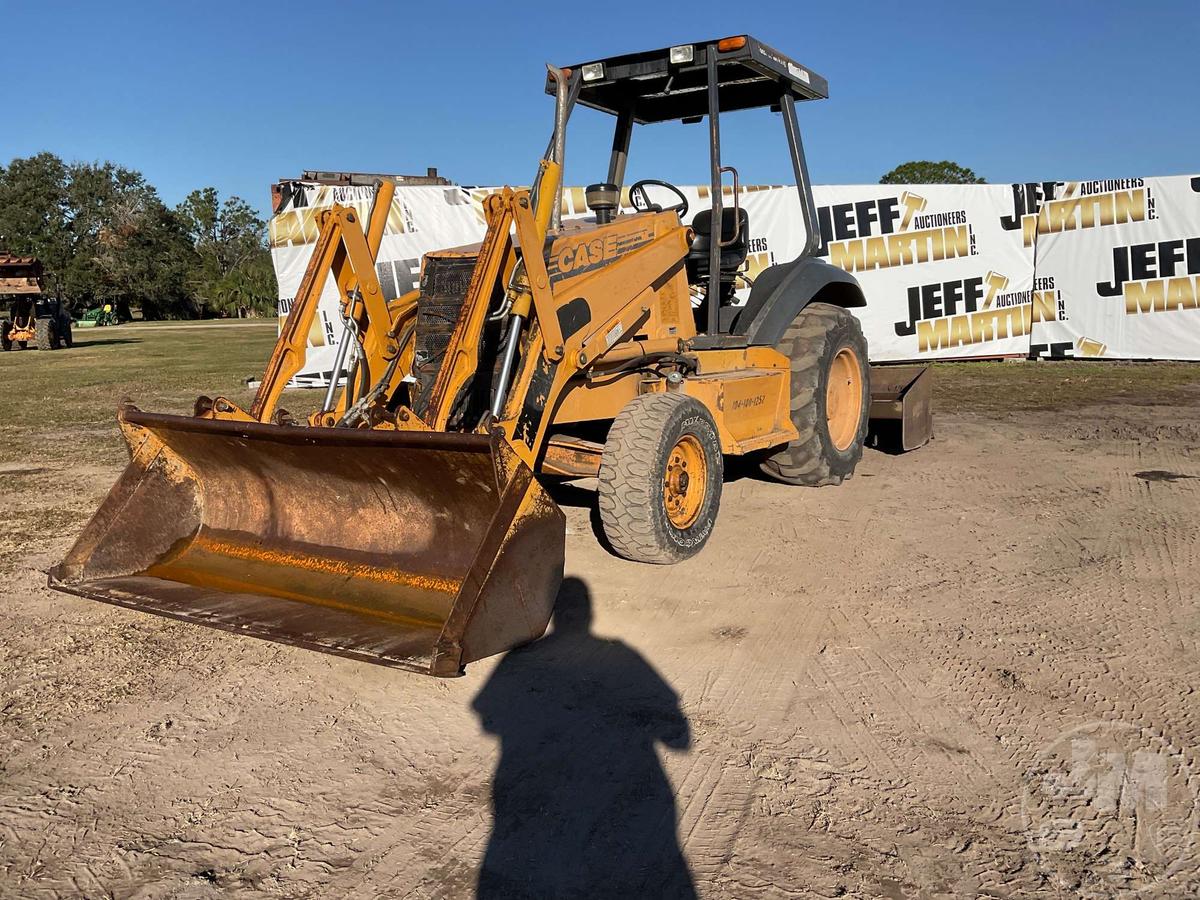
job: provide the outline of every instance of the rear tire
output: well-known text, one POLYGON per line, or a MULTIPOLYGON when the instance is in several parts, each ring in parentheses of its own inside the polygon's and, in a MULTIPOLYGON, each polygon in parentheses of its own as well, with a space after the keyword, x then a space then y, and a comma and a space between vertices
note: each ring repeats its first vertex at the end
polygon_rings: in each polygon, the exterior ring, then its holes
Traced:
POLYGON ((13 347, 13 342, 10 337, 10 333, 12 329, 12 322, 6 318, 0 321, 0 347, 4 351, 10 351, 13 347))
POLYGON ((870 397, 867 345, 858 320, 846 309, 824 303, 812 303, 805 307, 787 330, 776 348, 790 359, 791 370, 791 417, 799 437, 761 462, 762 472, 779 481, 795 485, 816 486, 839 484, 852 475, 862 453, 868 425, 870 397))
POLYGON ((54 320, 48 317, 36 319, 35 326, 35 335, 37 348, 43 351, 60 349, 61 341, 54 320))
POLYGON ((630 400, 613 422, 604 448, 599 475, 598 504, 603 533, 614 551, 625 559, 654 564, 673 564, 697 554, 710 536, 717 515, 723 480, 723 458, 715 421, 702 403, 682 393, 651 393, 630 400))

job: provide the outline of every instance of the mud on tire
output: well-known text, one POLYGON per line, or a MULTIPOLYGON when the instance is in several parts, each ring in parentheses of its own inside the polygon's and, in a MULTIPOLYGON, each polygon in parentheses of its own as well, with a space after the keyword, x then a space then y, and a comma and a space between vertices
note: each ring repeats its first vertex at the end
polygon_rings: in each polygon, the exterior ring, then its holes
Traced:
POLYGON ((627 404, 612 423, 604 450, 599 474, 598 503, 603 533, 616 554, 631 560, 657 564, 677 563, 698 553, 708 539, 717 516, 723 479, 723 458, 716 426, 708 410, 697 400, 681 393, 656 393, 639 396, 627 404))
POLYGON ((816 486, 838 484, 851 476, 861 456, 868 425, 870 394, 867 346, 858 320, 846 309, 824 303, 812 303, 805 307, 785 333, 775 349, 789 357, 791 368, 791 418, 800 436, 796 440, 767 456, 760 464, 762 471, 774 479, 795 485, 816 486), (856 430, 853 421, 843 430, 842 441, 836 442, 831 434, 829 411, 831 370, 845 371, 847 367, 858 372, 859 413, 856 430))

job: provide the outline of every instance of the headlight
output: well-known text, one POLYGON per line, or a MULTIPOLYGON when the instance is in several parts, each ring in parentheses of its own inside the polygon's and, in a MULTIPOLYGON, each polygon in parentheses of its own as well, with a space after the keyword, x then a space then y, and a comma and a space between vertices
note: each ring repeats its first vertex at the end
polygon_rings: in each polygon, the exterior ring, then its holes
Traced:
POLYGON ((694 52, 692 45, 681 45, 681 46, 670 47, 669 56, 670 63, 675 64, 689 63, 693 61, 694 52))
POLYGON ((604 67, 603 63, 586 64, 582 68, 582 79, 586 82, 601 80, 605 77, 604 67))

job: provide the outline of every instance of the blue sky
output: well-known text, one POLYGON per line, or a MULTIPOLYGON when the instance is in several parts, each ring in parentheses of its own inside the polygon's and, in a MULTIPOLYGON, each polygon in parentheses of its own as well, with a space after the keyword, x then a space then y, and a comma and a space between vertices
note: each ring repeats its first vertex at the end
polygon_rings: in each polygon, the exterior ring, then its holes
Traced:
MULTIPOLYGON (((831 99, 799 107, 811 172, 816 183, 870 183, 896 164, 913 158, 954 159, 994 182, 1171 174, 1200 171, 1200 96, 1195 65, 1200 2, 1040 2, 806 3, 608 2, 604 4, 331 2, 73 2, 0 0, 5 39, 0 64, 6 111, 0 121, 0 162, 46 149, 69 159, 109 159, 142 171, 172 204, 193 188, 210 184, 266 209, 271 182, 307 168, 420 173, 429 165, 462 184, 527 183, 549 134, 553 102, 542 94, 545 61, 567 65, 599 56, 749 32, 830 79, 831 99)), ((704 126, 660 126, 635 133, 629 175, 692 183, 706 178, 704 126)), ((766 114, 734 117, 724 129, 725 157, 748 182, 792 181, 780 127, 766 114)), ((570 182, 601 180, 611 126, 606 118, 586 110, 573 124, 567 151, 570 182)))

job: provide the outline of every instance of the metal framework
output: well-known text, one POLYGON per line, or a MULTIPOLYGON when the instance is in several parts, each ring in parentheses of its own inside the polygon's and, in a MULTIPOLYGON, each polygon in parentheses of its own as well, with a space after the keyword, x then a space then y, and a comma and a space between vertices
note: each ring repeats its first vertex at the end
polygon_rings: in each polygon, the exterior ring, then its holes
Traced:
MULTIPOLYGON (((797 100, 823 99, 829 95, 825 79, 750 36, 742 36, 610 58, 567 67, 577 77, 583 72, 577 95, 570 98, 566 116, 575 102, 616 116, 607 181, 622 188, 634 125, 670 121, 695 122, 708 117, 710 189, 715 236, 709 244, 708 298, 720 296, 720 256, 723 243, 723 172, 732 172, 735 180, 734 202, 737 206, 736 170, 721 163, 720 113, 765 106, 781 113, 801 206, 806 239, 800 258, 814 255, 819 239, 814 202, 795 105, 797 100), (672 63, 673 51, 690 48, 687 62, 672 63)), ((718 302, 707 303, 707 337, 716 344, 722 343, 718 302)), ((551 78, 546 91, 556 91, 551 78)))

